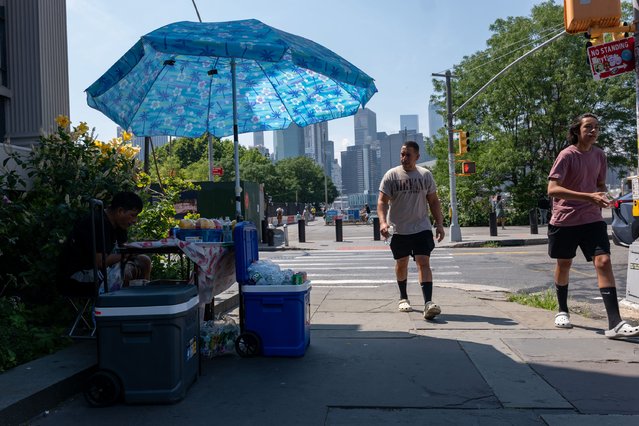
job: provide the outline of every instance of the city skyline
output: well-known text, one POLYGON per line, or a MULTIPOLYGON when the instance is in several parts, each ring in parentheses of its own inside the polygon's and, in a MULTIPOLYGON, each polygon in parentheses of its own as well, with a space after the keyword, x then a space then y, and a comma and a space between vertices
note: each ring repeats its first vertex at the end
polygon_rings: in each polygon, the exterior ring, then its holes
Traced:
MULTIPOLYGON (((428 103, 432 92, 432 73, 438 73, 450 68, 464 57, 486 48, 486 42, 491 34, 489 27, 497 19, 512 16, 529 16, 531 8, 542 0, 491 0, 491 8, 472 0, 405 0, 399 7, 380 0, 325 1, 320 8, 314 9, 312 22, 308 18, 308 12, 302 8, 291 8, 285 0, 267 2, 244 0, 240 8, 233 4, 217 4, 195 0, 203 21, 223 21, 254 18, 280 29, 318 42, 348 60, 375 79, 379 91, 366 106, 377 113, 378 131, 393 133, 400 129, 400 115, 418 114, 422 125, 421 133, 427 134, 428 103), (385 28, 389 31, 362 31, 362 25, 353 25, 353 16, 375 28, 385 28)), ((121 0, 67 0, 70 103, 71 118, 75 124, 83 120, 96 129, 99 137, 107 140, 116 135, 116 124, 99 112, 89 108, 83 91, 108 69, 143 35, 171 22, 182 21, 198 21, 191 1, 147 0, 128 2, 121 0), (126 16, 135 16, 135 20, 123 21, 123 10, 126 16)), ((335 142, 335 157, 355 142, 353 117, 328 121, 328 138, 335 142)), ((240 135, 240 144, 253 146, 252 134, 240 135)), ((273 150, 272 135, 268 131, 265 135, 265 147, 273 150)))

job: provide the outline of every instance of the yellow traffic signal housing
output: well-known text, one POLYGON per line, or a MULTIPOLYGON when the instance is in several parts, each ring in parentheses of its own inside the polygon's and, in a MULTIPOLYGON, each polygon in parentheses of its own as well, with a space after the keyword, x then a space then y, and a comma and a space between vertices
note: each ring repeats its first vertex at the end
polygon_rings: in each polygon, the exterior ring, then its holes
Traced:
POLYGON ((468 140, 469 132, 461 131, 459 134, 459 151, 460 155, 462 155, 470 151, 470 146, 468 145, 469 141, 468 140))
POLYGON ((469 133, 469 132, 461 130, 454 130, 452 131, 458 135, 458 147, 457 151, 455 155, 463 155, 468 152, 470 151, 469 140, 468 141, 469 133))
POLYGON ((476 163, 472 161, 463 161, 462 164, 462 174, 468 175, 477 173, 476 172, 476 163))
POLYGON ((621 17, 621 0, 596 0, 591 1, 577 0, 564 0, 564 22, 566 31, 572 34, 586 32, 592 27, 598 27, 602 28, 619 26, 621 17))

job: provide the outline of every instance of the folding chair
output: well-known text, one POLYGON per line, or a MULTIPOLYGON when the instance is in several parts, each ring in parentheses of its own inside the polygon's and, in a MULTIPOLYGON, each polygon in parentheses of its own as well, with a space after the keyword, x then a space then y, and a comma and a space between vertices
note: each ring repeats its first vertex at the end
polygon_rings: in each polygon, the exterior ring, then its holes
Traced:
POLYGON ((67 335, 72 338, 82 339, 83 338, 95 338, 95 324, 92 317, 93 307, 96 295, 95 283, 80 282, 70 279, 58 281, 57 285, 59 293, 68 300, 72 307, 74 312, 74 320, 68 331, 67 335))
POLYGON ((91 215, 91 227, 93 252, 97 254, 96 223, 96 215, 99 219, 100 231, 102 235, 102 269, 100 272, 97 263, 97 259, 93 255, 93 282, 80 282, 66 277, 62 278, 58 277, 57 287, 60 294, 67 299, 72 306, 75 314, 74 320, 68 331, 67 335, 72 338, 80 339, 87 338, 95 338, 96 329, 93 314, 94 303, 99 293, 99 286, 103 283, 105 292, 108 292, 108 287, 106 269, 105 236, 104 232, 103 207, 102 201, 94 199, 90 199, 91 215))

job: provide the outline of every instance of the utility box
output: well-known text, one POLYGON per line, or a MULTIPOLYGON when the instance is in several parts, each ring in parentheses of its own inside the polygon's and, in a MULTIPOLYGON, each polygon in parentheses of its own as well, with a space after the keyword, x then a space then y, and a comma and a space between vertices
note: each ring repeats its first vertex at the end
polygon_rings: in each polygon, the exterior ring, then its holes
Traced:
POLYGON ((607 28, 619 26, 621 17, 621 0, 564 0, 564 18, 565 28, 567 32, 572 34, 586 32, 592 27, 607 28))
POLYGON ((626 294, 626 299, 630 302, 639 304, 639 242, 635 241, 630 245, 629 249, 627 273, 626 294))

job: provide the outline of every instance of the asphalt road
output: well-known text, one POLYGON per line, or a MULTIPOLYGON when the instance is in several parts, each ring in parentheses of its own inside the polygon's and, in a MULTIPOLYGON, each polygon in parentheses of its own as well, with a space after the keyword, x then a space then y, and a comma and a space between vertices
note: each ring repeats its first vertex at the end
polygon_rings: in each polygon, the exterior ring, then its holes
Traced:
MULTIPOLYGON (((486 248, 436 248, 432 255, 431 262, 435 286, 442 286, 466 288, 485 287, 512 292, 533 292, 553 287, 554 261, 547 256, 547 245, 486 248)), ((265 252, 260 258, 273 260, 283 268, 306 271, 314 286, 356 286, 363 290, 395 281, 394 264, 390 251, 358 251, 338 252, 329 250, 265 252)), ((594 268, 580 253, 574 260, 571 273, 569 297, 573 307, 585 310, 595 316, 603 316, 603 306, 597 286, 594 268)), ((623 297, 625 292, 628 249, 612 245, 612 259, 619 296, 623 297)), ((409 286, 417 286, 418 279, 416 265, 411 261, 409 265, 409 286)))

